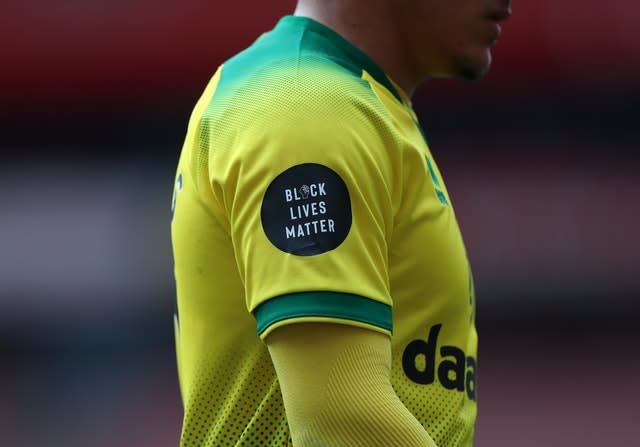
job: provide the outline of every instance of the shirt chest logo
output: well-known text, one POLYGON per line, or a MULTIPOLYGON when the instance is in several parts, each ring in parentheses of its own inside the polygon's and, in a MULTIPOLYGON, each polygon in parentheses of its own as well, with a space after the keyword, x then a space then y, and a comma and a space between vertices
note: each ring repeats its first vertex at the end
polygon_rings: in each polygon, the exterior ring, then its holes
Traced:
POLYGON ((433 184, 436 195, 438 199, 443 205, 448 206, 449 202, 443 190, 441 182, 437 174, 431 161, 427 155, 426 158, 427 168, 433 184))

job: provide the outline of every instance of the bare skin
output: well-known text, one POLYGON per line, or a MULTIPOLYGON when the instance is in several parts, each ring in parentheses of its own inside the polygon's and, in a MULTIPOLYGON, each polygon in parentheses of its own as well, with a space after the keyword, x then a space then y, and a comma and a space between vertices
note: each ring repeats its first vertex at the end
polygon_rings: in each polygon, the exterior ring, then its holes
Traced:
POLYGON ((318 21, 335 30, 374 59, 410 97, 421 82, 429 78, 440 77, 455 77, 469 79, 478 79, 486 73, 491 64, 491 48, 500 37, 500 23, 511 15, 511 0, 298 0, 295 15, 308 17, 318 21))

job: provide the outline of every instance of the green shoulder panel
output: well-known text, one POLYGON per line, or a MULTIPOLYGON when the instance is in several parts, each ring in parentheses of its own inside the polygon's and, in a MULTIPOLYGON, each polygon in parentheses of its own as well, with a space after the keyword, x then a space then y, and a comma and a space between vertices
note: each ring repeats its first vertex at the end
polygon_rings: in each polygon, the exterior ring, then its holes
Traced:
POLYGON ((220 82, 215 97, 223 97, 234 92, 254 88, 257 93, 264 89, 269 92, 269 84, 288 81, 277 75, 307 69, 315 71, 320 76, 342 76, 346 83, 349 76, 354 81, 367 85, 362 79, 363 70, 368 73, 388 90, 401 102, 401 97, 384 72, 372 59, 333 30, 309 18, 288 16, 281 19, 274 29, 257 40, 254 44, 225 63, 220 82))

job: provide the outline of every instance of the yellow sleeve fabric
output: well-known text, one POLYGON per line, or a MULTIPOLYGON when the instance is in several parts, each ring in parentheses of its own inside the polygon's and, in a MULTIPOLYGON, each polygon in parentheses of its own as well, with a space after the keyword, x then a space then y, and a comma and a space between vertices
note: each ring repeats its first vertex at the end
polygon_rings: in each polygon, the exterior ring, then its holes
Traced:
MULTIPOLYGON (((392 330, 390 285, 387 265, 389 240, 393 225, 394 177, 381 122, 384 109, 365 82, 357 80, 345 84, 344 79, 333 80, 331 73, 319 74, 310 68, 279 69, 278 76, 293 77, 289 83, 279 82, 272 90, 264 84, 259 92, 235 92, 233 104, 243 104, 242 108, 231 107, 215 114, 222 121, 211 124, 215 146, 210 149, 209 171, 213 194, 220 220, 226 223, 233 244, 238 271, 243 282, 247 307, 256 316, 259 335, 264 338, 272 329, 295 322, 312 321, 336 322, 365 327, 388 333, 392 330), (226 129, 242 128, 242 132, 224 133, 226 129)), ((214 103, 225 105, 224 91, 216 97, 214 103)))
POLYGON ((294 447, 318 447, 322 446, 343 447, 369 447, 378 445, 388 447, 432 447, 436 445, 424 428, 401 402, 395 393, 390 382, 391 350, 389 336, 369 330, 334 324, 311 323, 287 326, 274 331, 265 339, 278 376, 294 447))

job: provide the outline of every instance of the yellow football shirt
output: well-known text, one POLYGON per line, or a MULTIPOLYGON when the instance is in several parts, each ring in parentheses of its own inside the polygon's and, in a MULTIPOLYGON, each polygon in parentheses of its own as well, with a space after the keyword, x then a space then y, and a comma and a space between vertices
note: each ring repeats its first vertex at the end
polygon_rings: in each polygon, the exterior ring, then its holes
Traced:
POLYGON ((372 60, 330 29, 310 19, 285 16, 273 30, 219 68, 193 111, 177 170, 172 208, 172 233, 177 291, 176 346, 184 413, 181 446, 289 446, 291 442, 277 378, 262 338, 279 326, 312 320, 354 325, 390 334, 393 348, 392 384, 401 400, 440 446, 471 446, 476 412, 476 333, 474 319, 475 302, 472 277, 450 197, 409 102, 372 60))

